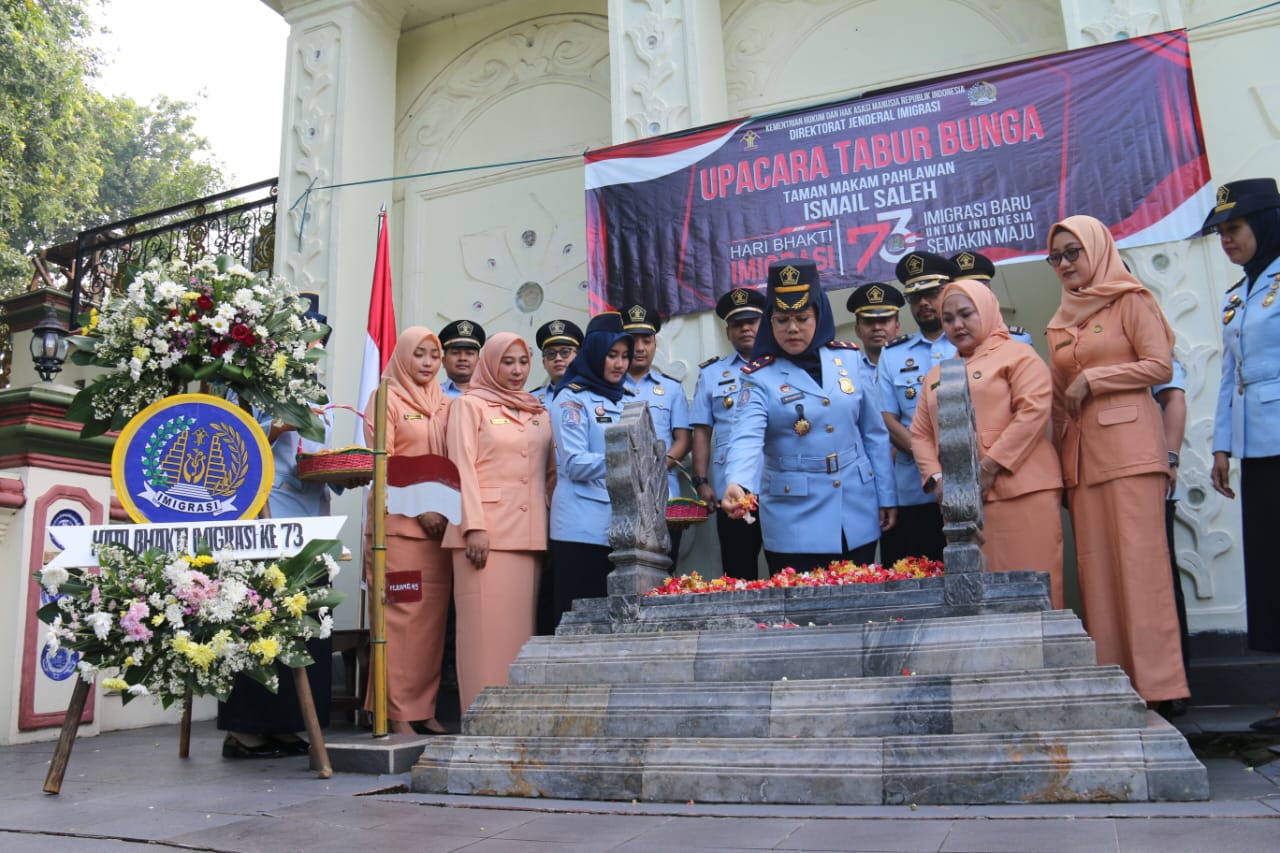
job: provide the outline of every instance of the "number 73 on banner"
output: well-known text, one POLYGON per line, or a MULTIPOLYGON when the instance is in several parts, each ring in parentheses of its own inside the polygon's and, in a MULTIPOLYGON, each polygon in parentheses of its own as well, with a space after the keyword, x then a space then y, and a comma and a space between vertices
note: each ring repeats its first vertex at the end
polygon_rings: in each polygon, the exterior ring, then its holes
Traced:
POLYGON ((913 211, 909 208, 877 213, 877 222, 846 228, 846 243, 853 251, 863 244, 861 251, 856 253, 856 273, 862 273, 878 252, 883 261, 891 265, 895 264, 905 251, 913 247, 919 235, 911 232, 908 227, 913 211))

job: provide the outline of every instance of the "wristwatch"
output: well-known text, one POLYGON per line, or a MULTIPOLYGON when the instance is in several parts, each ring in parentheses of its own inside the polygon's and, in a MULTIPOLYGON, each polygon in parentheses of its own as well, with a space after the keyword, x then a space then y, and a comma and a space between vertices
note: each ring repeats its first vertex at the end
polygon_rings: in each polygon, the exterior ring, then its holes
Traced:
POLYGON ((1171 467, 1177 467, 1179 464, 1180 458, 1178 453, 1174 451, 1168 451, 1168 462, 1171 467))
POLYGON ((708 478, 700 476, 694 476, 690 478, 692 484, 695 489, 701 486, 709 483, 708 478))

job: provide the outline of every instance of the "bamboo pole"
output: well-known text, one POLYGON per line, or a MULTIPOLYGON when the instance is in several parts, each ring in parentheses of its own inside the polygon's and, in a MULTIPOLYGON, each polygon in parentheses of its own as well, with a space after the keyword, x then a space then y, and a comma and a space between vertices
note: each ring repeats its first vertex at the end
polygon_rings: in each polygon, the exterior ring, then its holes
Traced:
POLYGON ((44 793, 59 794, 65 772, 91 686, 90 682, 83 679, 77 673, 75 678, 76 682, 68 707, 59 738, 50 765, 43 788, 44 793))
POLYGON ((388 736, 387 707, 386 623, 385 598, 386 550, 386 484, 387 466, 386 443, 386 408, 387 382, 384 378, 378 387, 375 399, 374 460, 374 475, 372 501, 372 565, 369 595, 371 623, 371 681, 373 697, 373 734, 375 738, 388 736))
MULTIPOLYGON (((291 669, 310 744, 311 765, 312 769, 318 771, 319 778, 327 779, 332 777, 333 772, 320 726, 313 696, 305 667, 292 667, 291 669)), ((323 665, 322 661, 314 665, 323 665)))
POLYGON ((180 726, 179 758, 189 758, 192 715, 193 694, 191 688, 187 687, 184 692, 183 699, 183 707, 180 726))

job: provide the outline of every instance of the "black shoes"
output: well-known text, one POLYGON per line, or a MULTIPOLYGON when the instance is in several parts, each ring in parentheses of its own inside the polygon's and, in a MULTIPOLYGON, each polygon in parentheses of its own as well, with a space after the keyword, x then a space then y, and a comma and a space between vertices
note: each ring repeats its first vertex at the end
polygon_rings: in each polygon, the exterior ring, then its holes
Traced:
POLYGON ((1256 731, 1268 733, 1280 733, 1280 714, 1256 721, 1250 724, 1250 728, 1256 731))
POLYGON ((228 759, 277 758, 286 754, 279 743, 268 741, 256 746, 247 746, 233 735, 229 733, 224 739, 222 750, 222 757, 228 759))

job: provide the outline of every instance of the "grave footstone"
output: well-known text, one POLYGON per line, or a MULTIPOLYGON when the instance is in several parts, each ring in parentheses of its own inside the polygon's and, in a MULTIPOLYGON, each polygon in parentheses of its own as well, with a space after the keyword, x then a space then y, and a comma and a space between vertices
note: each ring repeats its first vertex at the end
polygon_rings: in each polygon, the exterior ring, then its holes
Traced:
POLYGON ((984 562, 980 548, 983 523, 981 491, 979 485, 979 459, 974 413, 968 387, 968 379, 964 359, 954 358, 941 362, 938 393, 939 439, 940 459, 943 470, 943 494, 941 508, 944 525, 945 600, 947 604, 962 607, 981 604, 984 592, 983 576, 984 562))

